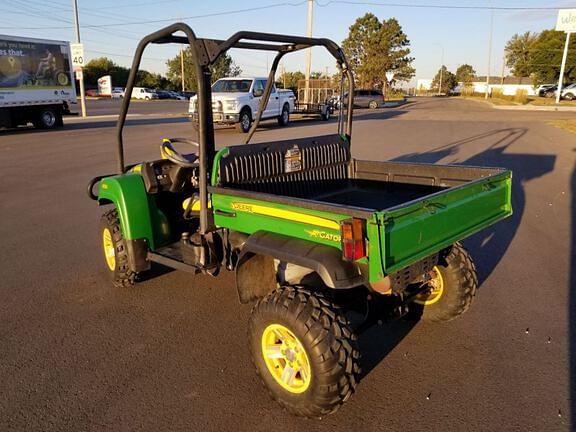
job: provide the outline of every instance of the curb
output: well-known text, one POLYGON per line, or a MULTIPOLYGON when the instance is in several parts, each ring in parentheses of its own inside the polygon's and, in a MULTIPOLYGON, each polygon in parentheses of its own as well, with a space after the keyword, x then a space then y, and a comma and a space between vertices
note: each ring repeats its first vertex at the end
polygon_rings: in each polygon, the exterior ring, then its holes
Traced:
MULTIPOLYGON (((64 118, 66 122, 72 122, 76 123, 81 122, 87 122, 99 120, 114 120, 118 118, 118 114, 109 114, 105 115, 100 115, 88 116, 84 118, 77 116, 65 116, 64 118)), ((180 117, 184 118, 188 115, 179 113, 177 114, 151 113, 153 114, 127 114, 127 119, 144 118, 163 118, 180 117)))

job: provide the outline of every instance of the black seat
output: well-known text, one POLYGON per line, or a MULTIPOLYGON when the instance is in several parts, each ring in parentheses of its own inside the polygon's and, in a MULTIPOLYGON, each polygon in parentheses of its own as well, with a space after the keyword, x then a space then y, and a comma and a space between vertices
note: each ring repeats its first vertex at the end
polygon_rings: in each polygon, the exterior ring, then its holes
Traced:
POLYGON ((229 147, 229 153, 220 160, 219 186, 245 190, 303 198, 311 198, 345 186, 348 182, 348 168, 350 161, 350 145, 337 134, 317 137, 229 147))

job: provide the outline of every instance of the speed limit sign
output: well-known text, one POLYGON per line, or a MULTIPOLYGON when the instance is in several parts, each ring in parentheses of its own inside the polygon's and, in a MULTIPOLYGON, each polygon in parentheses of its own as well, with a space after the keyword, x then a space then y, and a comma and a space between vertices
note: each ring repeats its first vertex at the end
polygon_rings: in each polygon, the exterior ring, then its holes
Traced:
POLYGON ((72 61, 72 64, 74 68, 79 68, 83 67, 85 62, 84 57, 83 43, 75 43, 74 44, 70 44, 72 61))

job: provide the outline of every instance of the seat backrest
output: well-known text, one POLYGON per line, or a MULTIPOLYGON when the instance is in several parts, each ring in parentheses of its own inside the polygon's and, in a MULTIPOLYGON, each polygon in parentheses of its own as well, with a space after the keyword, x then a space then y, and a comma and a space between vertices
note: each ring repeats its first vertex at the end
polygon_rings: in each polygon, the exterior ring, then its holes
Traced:
POLYGON ((219 186, 246 190, 301 197, 309 197, 328 189, 348 178, 348 168, 350 161, 350 151, 349 144, 338 135, 327 135, 318 137, 306 138, 266 143, 243 145, 230 147, 227 155, 221 159, 219 169, 219 186))

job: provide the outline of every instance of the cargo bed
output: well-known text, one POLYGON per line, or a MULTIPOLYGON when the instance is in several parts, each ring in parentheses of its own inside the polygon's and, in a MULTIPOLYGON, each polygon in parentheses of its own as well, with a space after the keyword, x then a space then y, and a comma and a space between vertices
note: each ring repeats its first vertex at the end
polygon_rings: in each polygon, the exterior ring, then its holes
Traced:
POLYGON ((310 236, 317 236, 314 241, 339 248, 339 224, 350 216, 367 220, 366 234, 370 245, 369 256, 370 278, 374 279, 398 270, 439 251, 462 239, 511 214, 511 172, 505 169, 449 165, 364 161, 351 159, 346 144, 338 137, 317 137, 311 143, 304 140, 229 148, 221 151, 218 170, 213 176, 212 198, 217 225, 252 234, 255 227, 263 227, 269 231, 310 240, 310 236), (301 167, 293 172, 286 172, 285 153, 296 146, 301 154, 301 167), (268 203, 274 203, 278 210, 268 210, 268 203))

